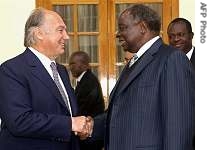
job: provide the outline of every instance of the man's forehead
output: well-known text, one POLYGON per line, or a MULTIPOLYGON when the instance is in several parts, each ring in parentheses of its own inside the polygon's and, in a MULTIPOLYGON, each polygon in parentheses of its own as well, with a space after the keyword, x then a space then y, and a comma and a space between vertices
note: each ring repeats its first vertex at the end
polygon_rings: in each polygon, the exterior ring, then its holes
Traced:
POLYGON ((185 29, 186 25, 184 22, 178 21, 180 22, 175 22, 171 24, 171 27, 175 27, 179 26, 180 27, 184 27, 185 29))

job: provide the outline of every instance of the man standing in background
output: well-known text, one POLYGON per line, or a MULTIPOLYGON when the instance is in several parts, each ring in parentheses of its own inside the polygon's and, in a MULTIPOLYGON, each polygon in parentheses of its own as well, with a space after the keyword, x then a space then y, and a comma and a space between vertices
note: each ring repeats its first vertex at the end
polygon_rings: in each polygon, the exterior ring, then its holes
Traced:
POLYGON ((167 32, 168 36, 169 44, 182 51, 186 54, 192 64, 193 68, 195 68, 195 48, 192 44, 192 41, 194 34, 192 31, 191 23, 186 19, 184 18, 174 18, 176 19, 172 20, 168 26, 167 32))
MULTIPOLYGON (((192 41, 194 34, 192 31, 191 23, 186 19, 184 18, 175 18, 175 19, 171 21, 168 27, 167 31, 169 43, 172 46, 184 52, 187 56, 191 63, 193 68, 195 69, 195 48, 192 44, 192 41)), ((193 146, 195 149, 195 137, 193 137, 193 146)), ((193 94, 195 94, 194 92, 193 94)))
MULTIPOLYGON (((85 116, 89 116, 94 117, 99 114, 104 112, 105 106, 104 107, 104 102, 102 90, 100 83, 96 76, 91 72, 89 64, 90 63, 90 59, 87 53, 83 51, 78 51, 73 53, 70 57, 69 64, 70 70, 72 74, 76 79, 76 83, 75 93, 77 98, 79 110, 79 115, 85 116)), ((80 141, 80 146, 81 150, 102 150, 103 144, 103 140, 101 140, 93 142, 88 143, 86 140, 82 141, 84 140, 80 141)))

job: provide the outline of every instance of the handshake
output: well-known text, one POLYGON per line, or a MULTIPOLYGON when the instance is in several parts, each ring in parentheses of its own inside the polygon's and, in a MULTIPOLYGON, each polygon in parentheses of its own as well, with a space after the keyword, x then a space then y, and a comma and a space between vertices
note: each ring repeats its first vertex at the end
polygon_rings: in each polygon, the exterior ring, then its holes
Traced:
POLYGON ((88 117, 83 116, 80 116, 76 117, 72 117, 72 130, 75 134, 75 135, 79 136, 81 140, 87 139, 86 138, 91 136, 93 130, 93 126, 94 122, 92 117, 88 116, 88 117))

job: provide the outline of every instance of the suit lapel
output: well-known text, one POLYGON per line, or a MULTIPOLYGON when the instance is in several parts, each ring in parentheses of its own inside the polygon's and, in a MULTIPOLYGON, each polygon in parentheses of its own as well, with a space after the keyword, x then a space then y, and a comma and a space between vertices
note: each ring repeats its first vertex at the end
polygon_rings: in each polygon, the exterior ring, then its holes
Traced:
POLYGON ((191 64, 192 63, 194 69, 195 67, 195 47, 194 47, 192 55, 190 59, 191 64))
POLYGON ((75 89, 75 93, 76 95, 81 92, 84 93, 84 89, 85 91, 84 87, 85 89, 84 84, 87 83, 88 79, 90 75, 90 70, 87 70, 84 74, 79 82, 77 80, 77 84, 75 89))
POLYGON ((116 92, 117 87, 119 86, 119 82, 120 82, 123 75, 126 71, 126 69, 129 65, 129 62, 124 68, 121 73, 118 80, 117 81, 115 85, 110 94, 110 101, 111 99, 116 92))
POLYGON ((130 74, 128 78, 124 84, 123 83, 122 87, 120 87, 118 94, 120 94, 131 82, 135 79, 137 75, 141 73, 148 64, 153 60, 153 56, 152 56, 148 54, 149 55, 146 55, 136 62, 138 64, 134 64, 136 65, 132 67, 135 67, 130 74))
POLYGON ((47 87, 47 88, 56 98, 59 102, 60 103, 66 108, 66 106, 58 89, 56 86, 56 85, 53 80, 50 76, 49 74, 38 58, 28 49, 26 49, 25 53, 25 57, 31 69, 31 73, 43 83, 43 85, 47 87))
MULTIPOLYGON (((144 69, 154 58, 153 54, 154 55, 158 51, 160 46, 163 44, 162 39, 158 39, 145 53, 146 54, 143 54, 142 58, 139 58, 139 60, 137 60, 136 64, 133 65, 136 65, 132 67, 134 67, 131 73, 130 73, 128 78, 122 86, 122 87, 117 88, 118 89, 120 90, 116 93, 116 88, 118 86, 119 82, 123 82, 119 80, 118 80, 113 90, 110 95, 110 99, 112 102, 112 97, 115 96, 117 96, 122 93, 125 88, 137 77, 135 76, 138 76, 144 69)), ((125 73, 124 69, 121 75, 121 77, 123 73, 125 73)))
POLYGON ((71 88, 70 82, 68 74, 63 66, 62 66, 58 64, 57 63, 57 68, 60 76, 62 80, 68 94, 69 99, 72 111, 72 115, 74 116, 76 115, 78 110, 77 111, 77 106, 76 99, 73 88, 71 88))

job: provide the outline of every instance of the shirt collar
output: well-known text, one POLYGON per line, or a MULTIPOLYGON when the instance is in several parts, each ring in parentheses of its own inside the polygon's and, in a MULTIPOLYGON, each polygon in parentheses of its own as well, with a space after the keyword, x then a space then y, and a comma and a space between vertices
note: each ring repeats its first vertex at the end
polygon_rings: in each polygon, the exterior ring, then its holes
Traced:
POLYGON ((136 54, 138 57, 139 58, 152 46, 155 41, 156 41, 161 37, 157 36, 153 38, 147 42, 140 48, 136 54))
POLYGON ((82 72, 80 76, 75 80, 78 82, 80 82, 82 78, 86 72, 85 70, 84 72, 82 72))
POLYGON ((48 58, 48 57, 41 53, 37 50, 31 47, 28 48, 38 57, 38 58, 44 66, 50 66, 51 62, 55 62, 56 63, 54 59, 53 61, 48 58))
POLYGON ((194 46, 192 46, 191 50, 186 54, 189 60, 190 60, 191 57, 194 49, 194 46))

